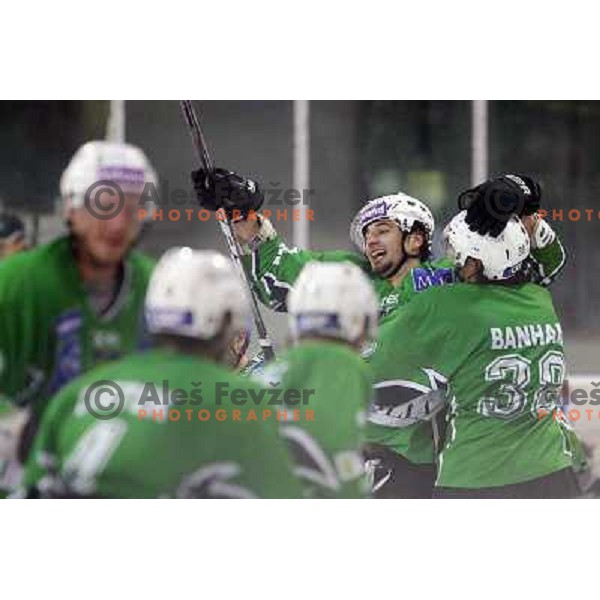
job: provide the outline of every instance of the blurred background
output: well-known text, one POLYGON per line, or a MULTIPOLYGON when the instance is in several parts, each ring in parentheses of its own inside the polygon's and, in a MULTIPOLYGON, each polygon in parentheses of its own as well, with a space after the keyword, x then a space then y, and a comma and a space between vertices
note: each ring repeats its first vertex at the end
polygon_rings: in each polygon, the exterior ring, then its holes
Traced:
MULTIPOLYGON (((552 290, 565 331, 570 374, 596 374, 600 333, 599 281, 595 270, 600 261, 600 202, 600 102, 550 101, 318 101, 304 102, 299 119, 298 104, 291 101, 213 101, 196 103, 215 164, 255 177, 267 188, 283 192, 301 181, 313 191, 308 198, 315 217, 307 231, 295 232, 289 204, 272 206, 272 210, 288 208, 289 218, 273 222, 291 245, 295 239, 316 249, 351 248, 347 230, 352 216, 367 198, 401 190, 424 200, 433 209, 440 230, 455 212, 458 192, 489 175, 513 171, 529 172, 543 181, 543 205, 550 211, 549 220, 562 238, 569 253, 569 264, 552 290)), ((159 173, 163 201, 180 188, 191 198, 189 171, 196 166, 192 145, 176 101, 34 101, 12 102, 0 102, 0 207, 25 217, 32 243, 45 243, 62 231, 58 193, 59 177, 74 151, 85 141, 117 135, 143 148, 159 173)), ((185 244, 201 248, 224 248, 216 222, 166 218, 151 224, 140 243, 142 249, 156 256, 169 246, 185 244)), ((271 314, 266 317, 280 344, 285 338, 285 317, 271 314)), ((191 199, 183 208, 194 207, 191 199)))

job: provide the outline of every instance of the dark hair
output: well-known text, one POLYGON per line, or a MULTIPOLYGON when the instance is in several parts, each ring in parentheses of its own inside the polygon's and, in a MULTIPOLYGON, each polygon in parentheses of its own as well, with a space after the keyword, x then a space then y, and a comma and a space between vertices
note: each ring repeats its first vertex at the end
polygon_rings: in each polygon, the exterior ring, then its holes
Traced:
POLYGON ((431 256, 431 237, 422 223, 417 220, 413 225, 409 233, 409 234, 416 233, 421 233, 424 238, 424 243, 421 248, 419 254, 419 259, 423 262, 428 261, 431 256))

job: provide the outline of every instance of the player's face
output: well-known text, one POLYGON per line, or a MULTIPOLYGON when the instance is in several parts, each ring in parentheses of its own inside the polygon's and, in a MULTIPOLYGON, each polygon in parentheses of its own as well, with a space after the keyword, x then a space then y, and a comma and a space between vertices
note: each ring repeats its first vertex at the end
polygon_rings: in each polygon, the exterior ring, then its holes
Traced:
POLYGON ((403 247, 403 234, 397 225, 391 221, 381 221, 370 224, 365 231, 365 247, 366 255, 371 265, 373 271, 384 277, 395 271, 400 264, 404 256, 403 247))
POLYGON ((133 194, 127 194, 122 209, 114 214, 118 200, 113 207, 110 200, 103 200, 102 209, 95 208, 99 215, 108 217, 103 219, 93 214, 85 208, 79 208, 72 211, 70 215, 73 231, 89 258, 99 266, 109 266, 117 264, 122 260, 138 236, 140 229, 140 222, 138 216, 139 195, 133 194))

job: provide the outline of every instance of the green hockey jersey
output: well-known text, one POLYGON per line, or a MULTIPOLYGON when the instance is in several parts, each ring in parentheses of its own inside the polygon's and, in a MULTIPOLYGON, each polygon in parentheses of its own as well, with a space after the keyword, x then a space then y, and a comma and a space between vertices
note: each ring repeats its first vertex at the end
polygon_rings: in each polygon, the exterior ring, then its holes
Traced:
MULTIPOLYGON (((261 301, 274 310, 285 312, 287 295, 303 267, 310 261, 352 262, 362 268, 369 278, 378 296, 380 304, 380 319, 383 323, 400 307, 405 305, 417 295, 431 287, 438 287, 454 282, 454 269, 452 263, 445 259, 424 263, 411 271, 396 288, 386 279, 373 272, 366 257, 355 252, 341 251, 311 251, 287 246, 279 236, 261 244, 248 256, 244 257, 246 269, 251 276, 256 291, 261 301)), ((368 442, 386 445, 412 462, 421 464, 434 462, 433 433, 430 424, 416 423, 409 427, 396 427, 392 420, 375 417, 374 411, 370 411, 365 434, 368 442)), ((543 285, 548 285, 558 276, 565 263, 565 252, 560 239, 556 238, 545 249, 533 250, 531 255, 533 280, 543 285)), ((369 361, 370 351, 364 356, 369 361)))
POLYGON ((390 314, 399 306, 408 302, 416 294, 432 286, 442 285, 453 282, 454 278, 452 265, 445 259, 434 263, 424 263, 404 278, 400 285, 396 288, 386 279, 373 272, 366 257, 354 252, 344 251, 314 251, 288 247, 281 238, 276 237, 263 243, 250 255, 244 257, 245 265, 250 274, 256 291, 262 302, 274 310, 283 312, 287 310, 287 295, 304 266, 311 261, 334 262, 351 262, 357 265, 366 273, 375 289, 380 301, 380 316, 384 317, 390 314))
POLYGON ((131 252, 124 264, 123 281, 116 300, 104 315, 97 317, 91 307, 72 252, 70 237, 65 237, 34 249, 14 256, 0 264, 0 397, 21 406, 29 405, 39 412, 43 410, 47 400, 69 381, 96 365, 143 347, 147 344, 143 319, 144 298, 153 263, 150 259, 135 251, 131 252))
POLYGON ((117 498, 148 498, 167 497, 190 498, 301 498, 300 486, 293 474, 285 444, 278 434, 277 420, 261 418, 261 411, 251 402, 234 402, 234 390, 259 393, 259 386, 210 361, 161 349, 131 355, 97 368, 67 385, 51 401, 45 413, 25 470, 24 487, 29 490, 37 489, 42 496, 62 496, 117 498), (104 397, 95 395, 99 382, 106 391, 104 397))
POLYGON ((306 401, 290 405, 301 411, 303 417, 296 422, 289 421, 281 425, 281 433, 286 440, 295 465, 295 473, 302 482, 305 498, 363 498, 368 496, 368 486, 364 472, 364 461, 362 456, 365 417, 372 393, 372 379, 370 370, 357 353, 341 343, 322 340, 304 341, 286 353, 276 362, 269 364, 260 377, 270 385, 276 384, 286 390, 305 391, 306 401))
MULTIPOLYGON (((467 488, 493 487, 523 482, 572 466, 573 460, 568 424, 558 409, 558 399, 565 371, 562 333, 549 291, 538 285, 529 283, 518 286, 459 284, 442 288, 431 288, 381 327, 377 349, 372 358, 379 416, 386 414, 400 429, 403 421, 410 425, 417 419, 426 418, 439 407, 440 398, 448 404, 448 420, 444 447, 439 457, 437 486, 467 488)), ((390 438, 392 448, 396 441, 390 438)), ((400 453, 407 449, 398 447, 400 453)))

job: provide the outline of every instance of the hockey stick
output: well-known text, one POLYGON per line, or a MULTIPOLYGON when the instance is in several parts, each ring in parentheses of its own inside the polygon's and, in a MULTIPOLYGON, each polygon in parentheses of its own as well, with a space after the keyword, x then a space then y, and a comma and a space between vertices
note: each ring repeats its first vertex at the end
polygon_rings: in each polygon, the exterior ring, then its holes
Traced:
MULTIPOLYGON (((230 255, 242 280, 246 283, 249 294, 253 319, 259 339, 259 343, 267 361, 272 360, 275 356, 273 346, 264 323, 252 285, 247 273, 241 261, 241 250, 234 234, 229 216, 225 214, 223 219, 218 219, 219 224, 226 241, 230 255)), ((179 103, 191 136, 197 156, 205 171, 211 174, 214 168, 200 125, 199 121, 191 101, 185 99, 179 103)))

